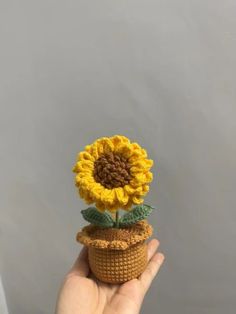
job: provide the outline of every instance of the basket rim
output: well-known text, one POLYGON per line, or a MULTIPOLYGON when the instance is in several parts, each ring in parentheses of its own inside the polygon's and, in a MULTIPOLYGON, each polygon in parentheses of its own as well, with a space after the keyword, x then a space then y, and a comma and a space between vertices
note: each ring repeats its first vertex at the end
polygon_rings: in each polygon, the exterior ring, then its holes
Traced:
MULTIPOLYGON (((143 242, 151 236, 153 232, 152 226, 145 220, 141 220, 130 226, 119 228, 126 230, 132 229, 133 233, 130 236, 123 240, 111 240, 95 238, 92 237, 93 232, 99 229, 105 229, 100 227, 90 224, 82 228, 82 230, 77 233, 76 238, 77 241, 86 246, 95 248, 113 250, 123 250, 127 249, 132 246, 141 242, 143 242)), ((113 227, 108 229, 114 229, 113 227)))

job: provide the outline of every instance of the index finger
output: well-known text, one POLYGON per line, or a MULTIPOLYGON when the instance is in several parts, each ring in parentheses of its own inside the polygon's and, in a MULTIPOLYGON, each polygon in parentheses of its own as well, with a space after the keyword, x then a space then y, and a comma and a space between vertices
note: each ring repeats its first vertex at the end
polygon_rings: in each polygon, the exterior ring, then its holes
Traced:
POLYGON ((153 280, 157 274, 165 258, 163 254, 161 253, 155 253, 148 263, 147 267, 146 268, 139 278, 141 285, 142 285, 144 294, 146 293, 150 286, 153 280))
POLYGON ((87 277, 89 273, 88 256, 88 250, 86 246, 83 246, 82 250, 80 251, 79 255, 71 269, 68 274, 69 276, 72 275, 76 275, 84 277, 87 277))

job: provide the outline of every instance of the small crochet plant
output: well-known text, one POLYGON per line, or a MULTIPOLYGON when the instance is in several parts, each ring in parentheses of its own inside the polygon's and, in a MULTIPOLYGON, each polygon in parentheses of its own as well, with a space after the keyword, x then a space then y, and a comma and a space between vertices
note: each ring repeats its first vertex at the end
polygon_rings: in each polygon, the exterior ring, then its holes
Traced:
POLYGON ((88 247, 88 257, 90 268, 94 275, 101 281, 111 283, 122 283, 138 277, 142 273, 146 266, 147 262, 147 249, 146 240, 152 235, 153 229, 146 219, 154 207, 143 203, 143 198, 149 190, 149 184, 152 180, 153 176, 149 169, 153 166, 153 160, 147 158, 147 152, 135 142, 133 144, 127 137, 120 135, 115 135, 111 137, 103 137, 98 139, 90 145, 85 146, 85 149, 77 155, 77 160, 72 170, 75 174, 75 185, 77 188, 80 196, 88 205, 96 204, 81 211, 84 219, 90 223, 77 233, 77 241, 88 247))

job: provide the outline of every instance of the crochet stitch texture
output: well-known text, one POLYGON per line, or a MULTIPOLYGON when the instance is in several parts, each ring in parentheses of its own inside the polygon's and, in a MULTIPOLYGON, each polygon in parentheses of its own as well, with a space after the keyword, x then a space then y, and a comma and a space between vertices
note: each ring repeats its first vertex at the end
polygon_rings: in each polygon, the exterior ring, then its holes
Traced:
POLYGON ((146 220, 142 220, 133 225, 121 229, 109 228, 105 229, 92 225, 85 226, 82 231, 77 233, 77 241, 87 246, 88 246, 88 255, 90 267, 97 278, 105 282, 112 283, 121 283, 138 277, 142 273, 146 266, 147 262, 147 247, 145 240, 151 236, 153 231, 152 227, 148 224, 146 220))
POLYGON ((81 197, 88 204, 95 203, 97 209, 103 212, 107 210, 111 212, 115 212, 119 209, 129 210, 133 204, 139 204, 143 203, 143 197, 149 190, 149 184, 153 178, 153 174, 149 171, 153 164, 153 160, 147 158, 147 152, 137 142, 131 143, 127 137, 120 135, 116 135, 111 137, 103 137, 98 139, 90 145, 86 146, 84 151, 80 152, 77 156, 77 160, 72 170, 75 174, 75 184, 81 197))
POLYGON ((145 149, 135 142, 132 143, 127 137, 120 135, 115 135, 111 137, 103 137, 96 140, 90 145, 85 146, 84 151, 78 153, 76 162, 72 169, 75 174, 75 185, 81 198, 88 204, 96 204, 80 211, 84 219, 90 223, 77 233, 76 240, 82 244, 88 247, 88 259, 90 268, 95 277, 104 282, 116 284, 119 284, 138 277, 144 270, 147 264, 147 246, 146 241, 152 234, 153 230, 152 226, 148 224, 146 218, 151 212, 155 208, 147 204, 143 204, 144 197, 149 190, 149 184, 152 180, 153 176, 149 169, 153 166, 153 160, 148 159, 147 153, 145 149), (123 209, 128 212, 120 216, 119 209, 123 209), (136 205, 133 209, 131 205, 136 205))

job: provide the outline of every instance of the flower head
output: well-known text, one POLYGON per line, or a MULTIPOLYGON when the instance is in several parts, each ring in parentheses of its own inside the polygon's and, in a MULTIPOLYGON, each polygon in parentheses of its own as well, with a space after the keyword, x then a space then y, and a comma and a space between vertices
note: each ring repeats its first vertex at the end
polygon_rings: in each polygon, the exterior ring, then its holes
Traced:
POLYGON ((116 135, 111 137, 103 137, 98 139, 90 145, 85 146, 85 150, 79 153, 75 164, 72 170, 75 174, 75 184, 78 188, 80 196, 89 204, 95 203, 98 210, 103 211, 108 210, 113 213, 120 208, 125 210, 129 210, 133 204, 140 204, 144 202, 142 198, 149 190, 149 184, 153 178, 153 174, 149 171, 153 164, 153 160, 147 158, 147 152, 137 143, 131 143, 127 137, 120 135, 116 135))

